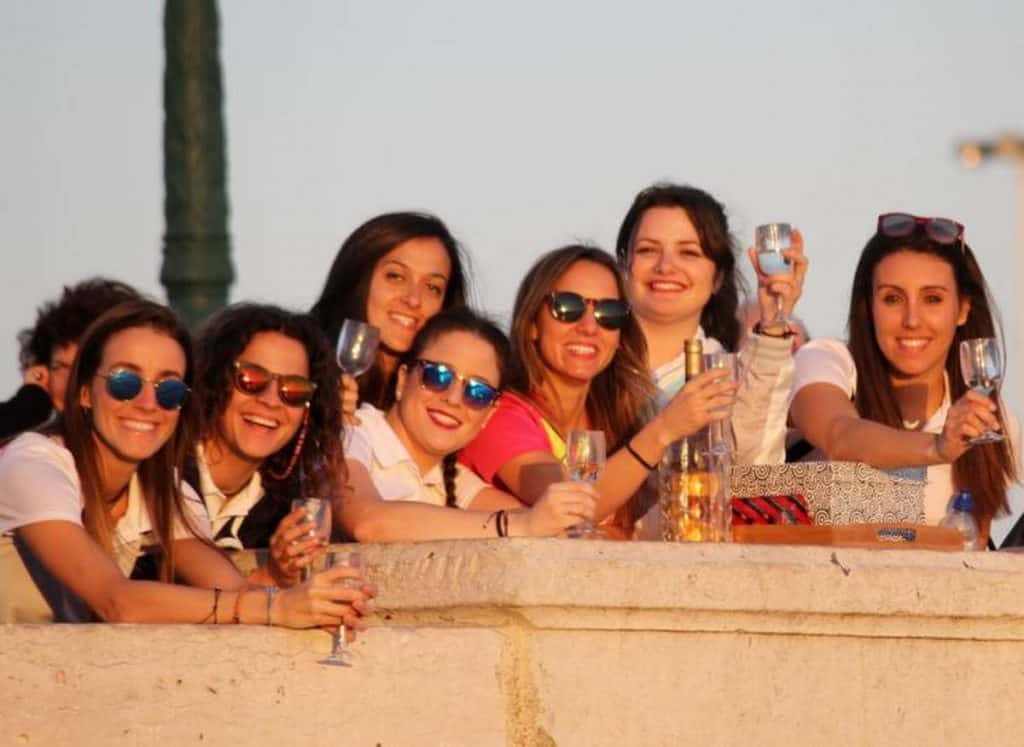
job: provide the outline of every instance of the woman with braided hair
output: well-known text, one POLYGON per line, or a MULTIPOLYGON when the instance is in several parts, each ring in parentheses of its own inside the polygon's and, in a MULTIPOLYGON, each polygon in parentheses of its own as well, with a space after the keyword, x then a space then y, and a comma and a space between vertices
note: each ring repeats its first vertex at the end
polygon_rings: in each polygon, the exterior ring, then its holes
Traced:
POLYGON ((488 485, 456 460, 458 452, 481 431, 498 400, 508 364, 509 342, 496 325, 466 309, 444 311, 430 319, 418 334, 398 367, 394 404, 385 412, 365 403, 358 410, 359 423, 347 426, 344 447, 350 489, 341 502, 341 521, 345 530, 361 541, 397 541, 504 536, 553 536, 593 515, 597 497, 590 484, 559 482, 550 486, 531 509, 524 506, 512 496, 488 485))

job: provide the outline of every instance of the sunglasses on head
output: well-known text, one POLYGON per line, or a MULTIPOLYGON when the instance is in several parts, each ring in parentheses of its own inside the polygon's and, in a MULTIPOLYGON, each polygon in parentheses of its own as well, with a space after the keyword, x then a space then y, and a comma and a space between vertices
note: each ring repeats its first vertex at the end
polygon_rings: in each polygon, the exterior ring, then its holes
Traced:
POLYGON ((233 381, 236 389, 244 394, 255 395, 263 393, 275 380, 278 384, 278 395, 283 404, 293 407, 308 406, 318 385, 307 378, 299 375, 290 375, 273 373, 255 363, 240 361, 235 361, 233 381))
POLYGON ((623 300, 611 298, 599 299, 587 298, 573 292, 563 291, 549 293, 548 300, 552 316, 559 321, 567 323, 572 323, 581 319, 585 313, 587 306, 592 306, 596 322, 602 327, 609 330, 621 330, 629 317, 630 306, 623 300))
POLYGON ((419 359, 414 364, 420 368, 421 373, 420 382, 423 387, 438 394, 448 391, 456 380, 462 384, 462 402, 472 409, 484 409, 494 404, 500 394, 499 390, 486 382, 475 378, 466 378, 456 373, 451 367, 446 364, 423 359, 419 359))
POLYGON ((131 401, 140 395, 144 384, 153 384, 155 391, 155 397, 158 405, 164 410, 174 410, 182 408, 189 394, 190 390, 183 380, 173 377, 169 377, 157 380, 153 380, 142 377, 138 372, 128 369, 116 369, 106 374, 97 374, 105 380, 108 394, 116 400, 121 401, 131 401))
POLYGON ((922 230, 927 238, 941 245, 952 245, 958 242, 962 242, 964 231, 964 225, 950 219, 937 217, 921 217, 903 213, 887 213, 878 216, 878 234, 892 238, 906 238, 918 230, 922 230))

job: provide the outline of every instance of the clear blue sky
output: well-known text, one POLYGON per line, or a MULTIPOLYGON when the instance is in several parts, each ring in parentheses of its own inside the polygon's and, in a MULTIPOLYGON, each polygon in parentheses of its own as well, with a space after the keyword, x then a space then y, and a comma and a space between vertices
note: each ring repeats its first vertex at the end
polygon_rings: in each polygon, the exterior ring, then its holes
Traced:
MULTIPOLYGON (((803 228, 812 264, 800 312, 816 335, 840 335, 853 264, 880 211, 899 210, 954 217, 963 222, 1002 307, 1012 352, 1011 374, 1020 370, 1016 342, 1013 173, 1005 164, 967 173, 955 160, 952 147, 960 137, 1024 128, 1024 102, 1019 83, 1024 67, 1024 2, 828 2, 702 3, 633 1, 602 8, 590 2, 300 2, 221 2, 232 233, 238 277, 232 296, 306 307, 315 299, 338 244, 359 223, 379 211, 410 208, 432 210, 447 220, 474 258, 477 297, 497 314, 508 310, 519 278, 538 253, 579 237, 610 247, 619 221, 635 191, 666 177, 704 187, 724 201, 744 243, 757 223, 786 219, 803 228)), ((6 3, 0 38, 0 95, 4 113, 0 153, 0 233, 3 244, 0 393, 17 385, 15 331, 33 321, 35 305, 88 274, 110 274, 158 294, 162 219, 162 2, 85 2, 6 3)))

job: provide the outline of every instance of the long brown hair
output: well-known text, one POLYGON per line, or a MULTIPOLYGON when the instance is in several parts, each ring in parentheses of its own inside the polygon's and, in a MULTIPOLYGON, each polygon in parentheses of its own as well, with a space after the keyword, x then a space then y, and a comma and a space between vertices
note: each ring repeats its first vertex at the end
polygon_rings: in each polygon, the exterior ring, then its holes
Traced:
MULTIPOLYGON (((892 381, 889 364, 878 344, 872 310, 874 270, 881 260, 893 253, 907 251, 936 257, 949 264, 954 274, 958 299, 970 301, 970 311, 964 324, 957 327, 945 363, 951 403, 960 398, 968 389, 959 371, 958 351, 961 340, 985 337, 1003 339, 997 311, 978 263, 969 246, 962 242, 951 246, 938 244, 929 239, 919 230, 909 237, 891 238, 877 233, 866 243, 855 271, 848 318, 849 348, 856 368, 858 380, 854 403, 861 416, 897 429, 904 429, 892 381)), ((1009 441, 971 447, 952 465, 954 487, 971 491, 975 499, 975 514, 980 523, 1007 509, 1006 486, 1017 478, 1009 441)), ((999 421, 1004 424, 1004 416, 1000 408, 999 421)))
MULTIPOLYGON (((548 373, 537 346, 531 338, 531 327, 545 310, 548 297, 558 279, 575 263, 585 261, 604 267, 614 277, 620 299, 627 299, 625 284, 618 266, 612 256, 599 248, 583 245, 570 245, 546 253, 535 262, 520 284, 515 301, 511 330, 512 355, 509 382, 511 388, 527 396, 543 391, 548 373)), ((640 428, 651 410, 655 387, 646 368, 646 345, 643 333, 634 317, 630 314, 620 333, 619 346, 610 364, 592 380, 586 399, 586 412, 592 428, 603 430, 607 434, 609 450, 614 450, 640 428)))
MULTIPOLYGON (((469 274, 468 259, 447 226, 437 217, 426 213, 410 212, 396 212, 378 215, 359 226, 342 244, 333 262, 320 295, 309 312, 318 323, 332 345, 337 338, 344 320, 348 318, 361 321, 367 321, 367 303, 374 270, 381 259, 402 243, 416 238, 435 238, 442 243, 450 261, 451 271, 441 309, 465 306, 469 297, 469 274)), ((393 388, 393 378, 384 374, 379 353, 372 368, 358 379, 359 399, 382 409, 387 407, 393 388)))
POLYGON ((737 243, 730 232, 727 214, 723 205, 707 192, 694 187, 665 182, 654 184, 639 193, 622 221, 616 243, 616 256, 623 271, 628 271, 636 229, 646 211, 655 207, 676 207, 685 211, 697 231, 702 252, 715 264, 717 288, 701 312, 700 325, 707 335, 718 340, 727 351, 735 351, 739 343, 741 328, 737 313, 740 297, 745 294, 745 283, 736 266, 737 243))
MULTIPOLYGON (((115 528, 104 499, 91 409, 81 405, 81 391, 90 385, 97 374, 107 342, 115 333, 134 328, 149 328, 165 334, 179 344, 185 355, 186 364, 183 379, 191 387, 193 367, 192 350, 188 332, 176 314, 165 306, 150 301, 140 300, 122 303, 103 314, 87 329, 80 341, 79 352, 69 374, 62 417, 45 431, 60 435, 74 459, 83 494, 83 523, 88 532, 112 558, 117 558, 113 543, 115 528)), ((137 470, 146 510, 162 555, 161 580, 170 581, 174 576, 173 528, 178 521, 198 538, 197 529, 191 524, 181 492, 181 477, 187 452, 192 442, 193 405, 187 399, 181 410, 177 426, 167 441, 151 456, 140 463, 137 470)))

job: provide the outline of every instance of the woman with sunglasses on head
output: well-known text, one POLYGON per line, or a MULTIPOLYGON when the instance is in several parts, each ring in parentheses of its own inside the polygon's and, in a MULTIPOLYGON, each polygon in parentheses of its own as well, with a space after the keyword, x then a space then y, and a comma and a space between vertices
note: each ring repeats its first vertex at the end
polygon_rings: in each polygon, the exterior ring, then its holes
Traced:
MULTIPOLYGON (((512 319, 512 369, 509 388, 481 435, 462 452, 461 460, 483 478, 532 505, 550 484, 563 480, 567 433, 583 429, 604 431, 610 457, 596 485, 599 497, 596 515, 603 519, 622 507, 636 492, 671 443, 727 416, 734 399, 734 386, 724 379, 725 370, 710 371, 693 380, 652 418, 654 387, 647 372, 644 335, 629 310, 624 282, 613 257, 599 248, 573 244, 544 254, 527 273, 518 290, 512 319)), ((617 517, 616 522, 628 536, 641 510, 632 506, 617 517)))
POLYGON ((351 490, 342 504, 342 523, 359 541, 390 541, 509 536, 550 536, 593 516, 596 495, 589 485, 566 483, 552 485, 529 510, 510 495, 491 487, 455 460, 460 449, 477 435, 492 413, 505 380, 509 353, 508 339, 493 323, 464 308, 440 313, 426 323, 403 358, 398 370, 394 404, 385 413, 364 402, 359 411, 360 424, 347 427, 346 457, 351 490))
POLYGON ((355 591, 333 582, 354 574, 340 569, 316 576, 307 584, 276 594, 276 589, 252 590, 227 558, 208 542, 209 528, 201 503, 193 491, 179 481, 189 442, 189 385, 192 379, 192 353, 187 331, 170 309, 147 301, 122 303, 99 318, 85 333, 69 377, 61 419, 44 430, 21 435, 0 450, 0 619, 14 622, 87 621, 95 619, 118 622, 273 623, 296 627, 361 624, 360 617, 372 588, 355 591), (131 580, 127 577, 146 544, 160 547, 160 582, 131 580), (200 589, 168 584, 176 578, 200 589))
POLYGON ((825 339, 809 341, 796 354, 796 377, 789 415, 805 439, 831 459, 860 461, 879 468, 926 466, 925 520, 933 525, 942 518, 953 490, 971 490, 975 499, 975 513, 983 537, 987 538, 991 519, 1006 508, 1006 486, 1019 474, 1015 463, 1016 421, 993 399, 968 389, 958 368, 961 340, 998 337, 994 306, 976 258, 963 239, 963 226, 951 220, 892 213, 879 216, 876 233, 866 244, 855 271, 848 315, 849 342, 825 339), (990 428, 1010 433, 1014 440, 972 447, 968 441, 990 428))
POLYGON ((736 251, 724 206, 708 193, 690 186, 660 183, 641 191, 635 198, 620 227, 616 245, 617 258, 626 275, 630 301, 647 343, 647 362, 659 391, 659 401, 665 403, 682 387, 685 380, 684 341, 696 338, 703 340, 704 352, 739 352, 741 376, 732 422, 736 437, 736 460, 745 463, 769 463, 785 461, 786 404, 793 373, 791 330, 784 322, 775 322, 778 302, 788 318, 799 298, 807 266, 800 231, 792 231, 792 248, 783 254, 793 266, 791 273, 768 276, 761 272, 753 249, 747 250, 758 281, 757 298, 760 320, 741 344, 741 329, 737 311, 743 284, 736 265, 736 251))
POLYGON ((335 258, 320 296, 310 311, 331 343, 335 344, 345 318, 367 322, 380 330, 380 341, 375 365, 356 382, 351 376, 343 375, 343 409, 347 417, 354 413, 358 400, 383 408, 390 404, 390 383, 400 358, 409 348, 416 333, 430 317, 442 310, 465 305, 468 294, 465 259, 454 237, 440 219, 424 213, 398 212, 376 216, 360 226, 345 240, 335 258))
POLYGON ((268 305, 236 304, 216 314, 202 329, 196 343, 196 394, 200 438, 185 478, 202 497, 211 520, 214 542, 224 550, 270 547, 269 564, 255 571, 251 581, 289 587, 299 581, 301 572, 324 547, 320 540, 308 538, 315 525, 304 520, 304 509, 290 510, 291 499, 310 495, 337 496, 334 471, 341 463, 341 421, 336 373, 327 341, 311 317, 268 305), (316 481, 318 492, 306 492, 316 481))

